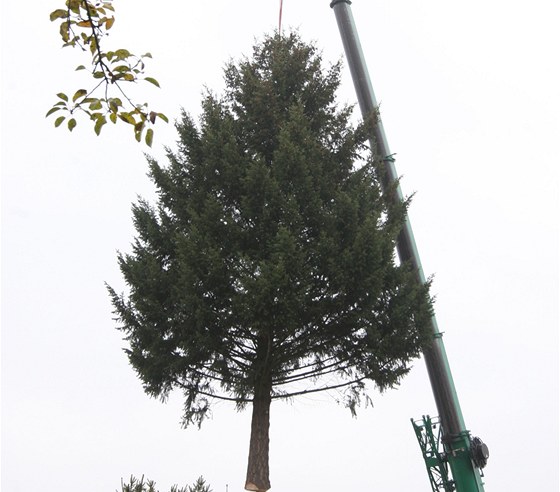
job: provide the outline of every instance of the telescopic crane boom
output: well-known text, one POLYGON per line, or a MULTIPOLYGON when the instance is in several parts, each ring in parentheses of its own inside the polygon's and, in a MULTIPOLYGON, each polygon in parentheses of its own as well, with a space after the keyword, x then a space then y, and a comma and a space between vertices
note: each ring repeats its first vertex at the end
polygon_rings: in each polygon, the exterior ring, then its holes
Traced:
MULTIPOLYGON (((421 421, 412 423, 423 453, 433 492, 484 492, 484 487, 481 477, 481 471, 488 459, 488 447, 478 438, 472 438, 465 425, 445 350, 441 333, 438 328, 435 316, 432 316, 432 342, 428 349, 424 351, 424 357, 440 419, 425 416, 421 421)), ((330 4, 334 11, 357 95, 359 106, 364 119, 371 115, 378 107, 372 87, 351 11, 351 0, 333 0, 330 4)), ((416 271, 418 281, 422 283, 426 281, 416 246, 410 222, 407 218, 397 240, 397 250, 401 262, 409 262, 416 271)), ((394 158, 389 149, 382 122, 379 121, 370 140, 371 148, 375 149, 385 164, 386 178, 382 188, 394 187, 398 177, 394 164, 394 158)), ((395 196, 395 200, 403 201, 402 193, 397 183, 395 196)))

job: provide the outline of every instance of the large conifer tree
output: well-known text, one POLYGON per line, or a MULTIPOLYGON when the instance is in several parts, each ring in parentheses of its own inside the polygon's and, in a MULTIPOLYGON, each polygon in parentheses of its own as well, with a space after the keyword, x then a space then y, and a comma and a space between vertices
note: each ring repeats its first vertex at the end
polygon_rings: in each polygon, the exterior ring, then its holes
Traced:
POLYGON ((150 396, 164 397, 174 388, 181 388, 185 397, 184 424, 201 423, 215 398, 234 400, 240 409, 250 402, 253 410, 246 489, 264 491, 270 488, 268 462, 270 400, 334 388, 345 388, 346 402, 353 412, 369 379, 381 389, 394 386, 408 370, 411 359, 418 356, 427 337, 431 304, 426 285, 417 285, 408 266, 395 264, 395 240, 403 222, 404 208, 381 196, 379 180, 382 169, 376 159, 363 160, 368 126, 350 127, 351 109, 337 107, 334 96, 339 84, 339 64, 324 70, 319 52, 294 34, 269 37, 255 47, 252 58, 229 64, 225 71, 226 91, 222 98, 206 94, 199 124, 185 114, 177 126, 180 136, 178 152, 170 154, 166 168, 151 160, 150 172, 159 192, 157 207, 141 201, 132 208, 137 235, 131 254, 119 255, 120 266, 130 292, 120 296, 110 289, 115 310, 129 345, 128 356, 150 396))

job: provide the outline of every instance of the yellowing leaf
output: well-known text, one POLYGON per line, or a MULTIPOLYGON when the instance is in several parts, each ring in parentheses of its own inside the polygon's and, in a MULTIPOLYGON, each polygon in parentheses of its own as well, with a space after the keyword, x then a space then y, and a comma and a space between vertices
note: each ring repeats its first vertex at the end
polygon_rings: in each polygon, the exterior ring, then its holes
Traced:
POLYGON ((150 147, 152 146, 153 140, 153 129, 149 128, 146 133, 145 140, 146 144, 150 147))
POLYGON ((59 9, 56 10, 50 13, 50 21, 53 21, 60 18, 64 18, 68 16, 68 14, 67 10, 59 9))
POLYGON ((105 23, 106 29, 109 30, 113 25, 115 21, 115 17, 114 16, 112 17, 107 19, 105 23))
POLYGON ((85 21, 78 22, 76 25, 79 27, 88 28, 92 27, 92 25, 90 21, 89 20, 85 20, 85 21))

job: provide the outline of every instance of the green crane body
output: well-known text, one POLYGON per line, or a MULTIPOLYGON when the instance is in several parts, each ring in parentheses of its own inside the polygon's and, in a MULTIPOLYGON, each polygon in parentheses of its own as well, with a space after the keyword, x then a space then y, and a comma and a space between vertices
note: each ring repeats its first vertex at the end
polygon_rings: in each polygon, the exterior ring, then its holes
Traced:
MULTIPOLYGON (((439 416, 433 419, 426 416, 422 420, 412 423, 424 457, 433 492, 483 492, 482 471, 488 459, 488 447, 478 438, 473 438, 465 425, 442 338, 434 315, 432 319, 433 340, 430 347, 423 352, 439 416)), ((377 109, 377 105, 350 8, 351 0, 333 0, 330 4, 334 11, 357 95, 359 105, 364 119, 377 109)), ((407 219, 398 239, 397 248, 400 260, 410 262, 417 273, 419 281, 423 283, 425 279, 410 223, 407 219)), ((395 169, 393 156, 390 152, 381 120, 380 120, 370 141, 371 146, 385 162, 386 180, 384 187, 394 187, 398 177, 395 169)), ((395 200, 403 200, 402 193, 397 183, 395 200)))

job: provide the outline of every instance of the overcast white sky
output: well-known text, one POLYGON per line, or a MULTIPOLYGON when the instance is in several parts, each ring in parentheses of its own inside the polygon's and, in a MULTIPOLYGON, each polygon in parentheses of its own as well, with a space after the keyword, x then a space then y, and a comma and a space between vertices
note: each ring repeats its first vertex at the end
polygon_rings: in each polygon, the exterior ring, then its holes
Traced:
MULTIPOLYGON (((485 478, 487 492, 558 491, 558 259, 558 183, 560 120, 559 36, 560 6, 555 0, 425 1, 354 0, 352 6, 382 116, 405 194, 416 192, 410 214, 425 272, 435 275, 436 310, 468 427, 488 443, 491 455, 485 478)), ((2 308, 2 491, 113 492, 123 477, 146 474, 165 492, 172 483, 191 483, 202 473, 216 492, 243 490, 249 437, 249 412, 237 414, 231 406, 221 403, 201 430, 180 428, 181 399, 175 396, 165 405, 146 396, 122 352, 121 334, 115 330, 104 282, 122 287, 115 251, 127 251, 133 235, 129 209, 138 194, 153 197, 141 148, 126 128, 106 128, 98 139, 84 120, 71 135, 43 118, 59 91, 71 92, 88 82, 72 69, 87 60, 61 48, 55 27, 47 16, 64 1, 28 0, 1 3, 2 308)), ((273 491, 430 491, 430 485, 409 419, 437 413, 422 360, 398 390, 373 395, 375 407, 362 411, 355 421, 327 395, 273 404, 271 431, 271 478, 273 491)), ((197 115, 203 85, 220 91, 223 62, 249 53, 254 39, 276 27, 279 0, 130 2, 116 1, 117 21, 107 47, 154 53, 148 72, 160 80, 163 89, 141 88, 140 96, 173 118, 181 106, 197 115)), ((304 39, 316 40, 328 61, 342 57, 342 46, 329 0, 284 1, 284 26, 298 27, 304 39)), ((157 129, 152 155, 163 156, 163 145, 175 145, 172 125, 157 129)), ((341 102, 355 102, 350 76, 345 71, 341 102)))

